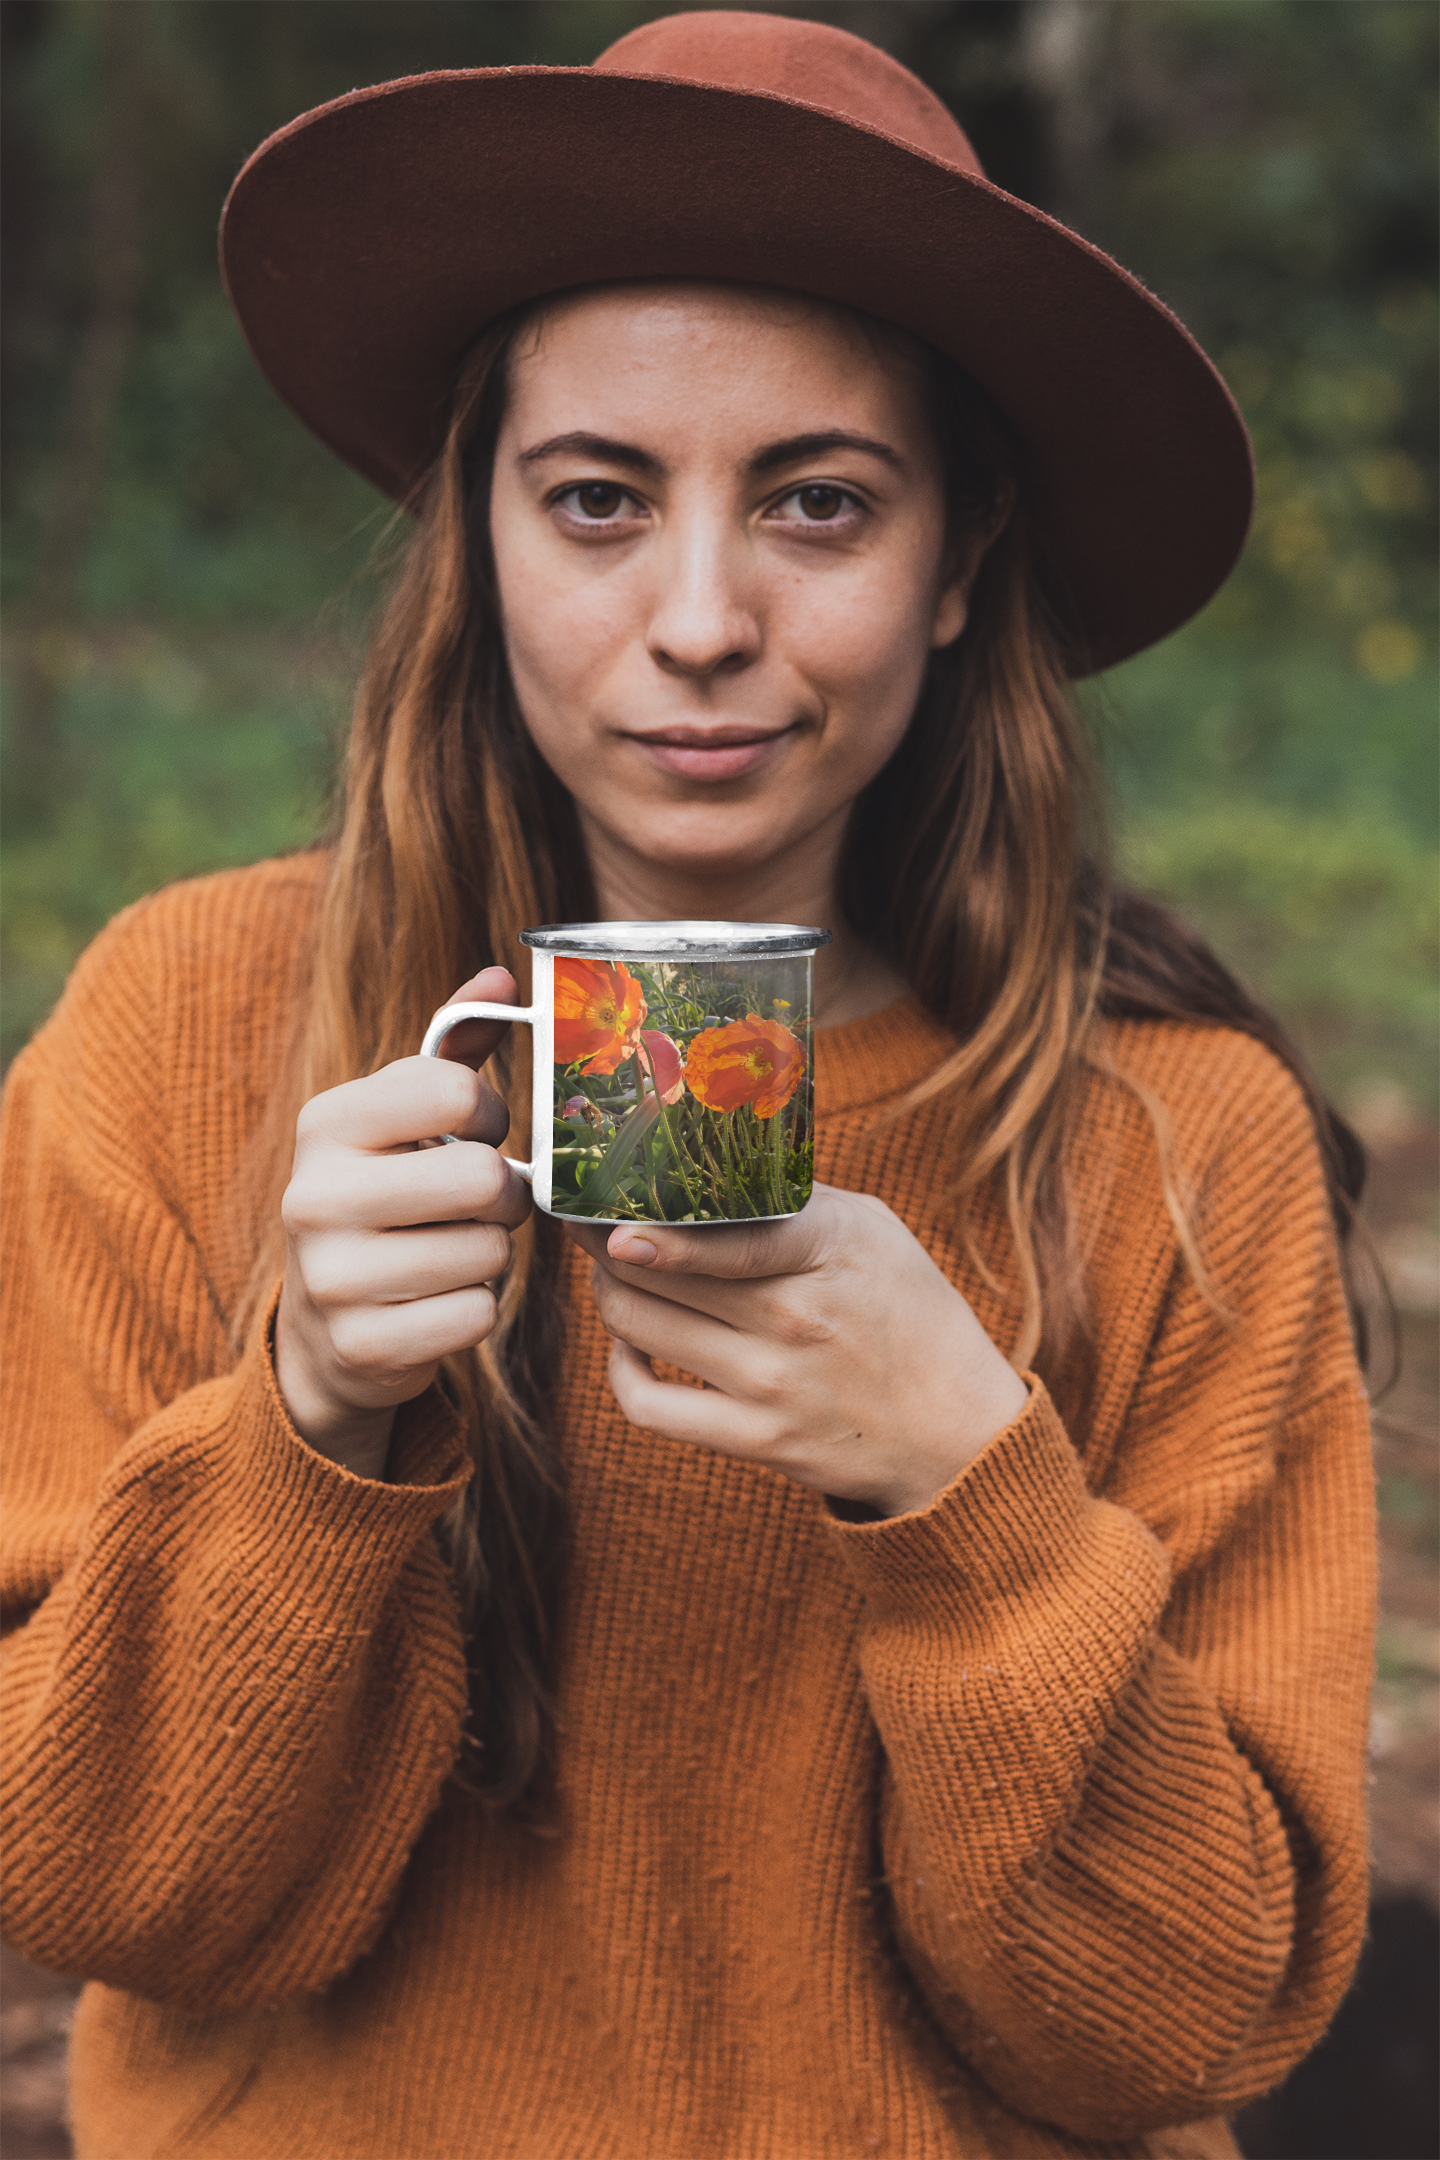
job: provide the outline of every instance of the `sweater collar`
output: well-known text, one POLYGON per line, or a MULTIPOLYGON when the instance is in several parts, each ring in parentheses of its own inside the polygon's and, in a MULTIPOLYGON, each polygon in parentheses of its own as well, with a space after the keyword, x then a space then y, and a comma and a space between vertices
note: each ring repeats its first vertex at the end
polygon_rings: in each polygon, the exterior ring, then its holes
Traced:
POLYGON ((954 1038, 912 994, 872 1014, 844 1024, 815 1030, 816 1099, 818 1115, 828 1116, 894 1099, 926 1077, 956 1047, 954 1038))

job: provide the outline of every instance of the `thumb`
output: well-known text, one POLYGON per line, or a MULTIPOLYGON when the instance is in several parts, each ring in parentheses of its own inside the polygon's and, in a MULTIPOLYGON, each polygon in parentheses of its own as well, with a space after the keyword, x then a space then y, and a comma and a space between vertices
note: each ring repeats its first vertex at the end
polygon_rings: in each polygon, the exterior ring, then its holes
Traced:
MULTIPOLYGON (((507 1022, 471 1019, 458 1022, 445 1037, 438 1054, 441 1058, 465 1064, 477 1071, 489 1058, 507 1033, 507 1022)), ((480 971, 457 989, 447 1003, 485 1002, 519 1004, 519 993, 515 979, 507 968, 495 964, 480 971)))
POLYGON ((720 1224, 699 1228, 638 1224, 623 1224, 610 1233, 605 1250, 609 1259, 656 1274, 685 1274, 724 1279, 756 1279, 804 1273, 818 1265, 834 1227, 830 1190, 817 1184, 806 1207, 797 1215, 779 1220, 720 1224))

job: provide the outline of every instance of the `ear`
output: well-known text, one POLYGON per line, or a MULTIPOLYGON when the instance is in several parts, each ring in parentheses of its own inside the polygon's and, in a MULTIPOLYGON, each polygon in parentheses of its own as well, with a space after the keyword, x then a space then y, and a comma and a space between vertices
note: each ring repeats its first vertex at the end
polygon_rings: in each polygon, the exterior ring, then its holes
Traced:
POLYGON ((965 628, 969 610, 969 595, 977 562, 973 568, 967 564, 963 573, 957 572, 942 586, 937 602, 930 641, 932 649, 940 649, 954 643, 965 628))
POLYGON ((985 555, 1008 523, 1015 504, 1014 482, 1004 480, 990 516, 980 530, 972 529, 947 549, 945 576, 937 596, 931 639, 932 650, 952 644, 962 633, 968 620, 970 593, 985 555))

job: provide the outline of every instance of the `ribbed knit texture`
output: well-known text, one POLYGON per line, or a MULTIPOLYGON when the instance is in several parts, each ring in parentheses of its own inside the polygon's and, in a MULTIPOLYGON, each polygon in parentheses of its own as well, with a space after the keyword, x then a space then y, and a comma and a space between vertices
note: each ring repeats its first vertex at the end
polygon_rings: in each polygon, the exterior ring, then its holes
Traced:
MULTIPOLYGON (((307 858, 176 887, 120 917, 82 960, 55 1016, 14 1067, 6 1113, 5 1843, 5 1935, 35 1961, 90 1978, 74 2035, 74 2112, 81 2160, 1032 2160, 1233 2154, 1222 2117, 1277 2080, 1323 2028, 1352 1968, 1364 1910, 1363 1756, 1373 1594, 1368 1436, 1314 1140, 1296 1087, 1266 1052, 1234 1034, 1168 1025, 1115 1029, 1115 1065, 1164 1099, 1220 1313, 1195 1288, 1165 1209, 1151 1125, 1122 1080, 1095 1078, 1075 1167, 1093 1290, 1094 1386, 1061 1372, 923 1513, 856 1525, 778 1475, 628 1428, 604 1382, 605 1341, 576 1255, 557 1411, 574 1524, 560 1650, 561 1769, 554 1835, 487 1818, 449 1781, 466 1700, 460 1626, 432 1529, 466 1474, 456 1423, 433 1392, 401 1413, 388 1484, 363 1482, 310 1451, 290 1427, 260 1332, 237 1364, 225 1328, 249 1266, 236 1182, 281 1049, 318 866, 307 858)), ((819 1175, 889 1202, 1007 1346, 1020 1309, 1000 1211, 981 1216, 979 1268, 956 1234, 946 1102, 896 1109, 949 1040, 913 1003, 818 1038, 819 1175)))

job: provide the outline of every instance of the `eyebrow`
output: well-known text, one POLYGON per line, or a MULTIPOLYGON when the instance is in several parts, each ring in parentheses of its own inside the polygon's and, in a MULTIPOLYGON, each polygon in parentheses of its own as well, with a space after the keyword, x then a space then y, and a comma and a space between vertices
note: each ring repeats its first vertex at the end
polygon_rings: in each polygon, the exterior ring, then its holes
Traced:
MULTIPOLYGON (((769 445, 748 461, 747 471, 758 476, 841 448, 866 453, 902 472, 906 462, 893 448, 881 441, 846 430, 821 430, 794 436, 769 445)), ((520 453, 519 463, 527 465, 558 456, 578 456, 656 476, 663 476, 667 469, 662 461, 638 446, 581 430, 554 436, 520 453)))
POLYGON ((520 453, 519 463, 526 465, 555 456, 577 456, 590 458, 598 462, 625 466, 648 474, 661 475, 666 470, 660 460, 636 446, 585 431, 573 431, 550 438, 520 453))
POLYGON ((752 473, 761 474, 838 449, 849 449, 869 454, 897 470, 905 470, 905 461, 895 450, 884 442, 845 430, 823 430, 792 437, 769 446, 750 461, 749 469, 752 473))

